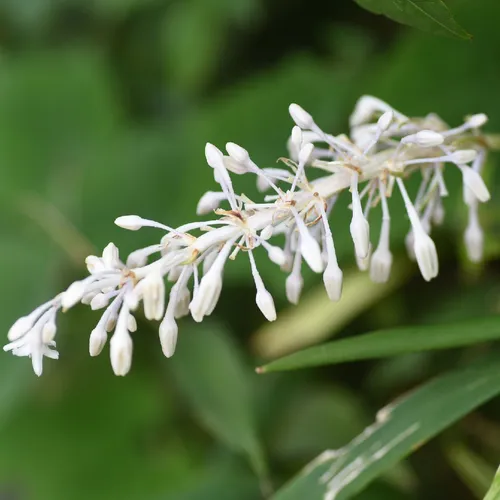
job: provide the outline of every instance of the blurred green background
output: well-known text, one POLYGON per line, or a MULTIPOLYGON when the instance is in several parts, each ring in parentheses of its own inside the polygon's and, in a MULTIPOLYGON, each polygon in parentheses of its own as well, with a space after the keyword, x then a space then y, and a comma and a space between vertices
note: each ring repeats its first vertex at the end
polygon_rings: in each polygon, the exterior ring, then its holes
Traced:
MULTIPOLYGON (((500 131, 500 3, 496 0, 452 2, 457 18, 475 38, 470 42, 434 37, 371 14, 347 0, 2 0, 0 4, 0 127, 1 211, 0 268, 4 285, 0 323, 5 333, 12 322, 85 273, 83 259, 113 241, 124 255, 136 248, 158 241, 153 229, 130 234, 112 224, 116 216, 133 213, 175 225, 195 219, 196 200, 215 185, 203 157, 207 140, 221 147, 229 140, 242 144, 260 166, 271 166, 286 153, 285 145, 292 123, 286 110, 290 101, 302 104, 327 131, 344 132, 348 115, 359 95, 372 92, 408 115, 436 112, 455 125, 468 113, 487 112, 491 119, 487 130, 500 131)), ((346 336, 391 326, 455 321, 500 312, 499 251, 500 219, 498 161, 491 159, 486 175, 493 198, 481 215, 487 232, 487 262, 478 268, 466 264, 461 243, 466 213, 461 204, 460 176, 450 175, 457 192, 446 200, 447 223, 435 234, 442 268, 437 280, 426 285, 403 253, 407 221, 394 205, 393 249, 403 262, 389 287, 371 287, 361 305, 353 294, 338 306, 325 305, 308 317, 307 303, 290 314, 284 296, 284 275, 264 259, 258 264, 280 310, 293 319, 262 330, 247 259, 241 258, 227 268, 222 299, 212 319, 198 326, 182 320, 177 353, 170 361, 162 357, 155 326, 139 320, 132 373, 124 379, 112 376, 107 350, 97 359, 88 358, 88 336, 99 316, 78 307, 60 321, 58 339, 61 361, 45 363, 44 377, 37 380, 28 361, 3 354, 0 366, 0 500, 114 499, 133 500, 253 500, 265 497, 324 449, 341 447, 371 423, 377 410, 415 385, 490 348, 485 346, 257 377, 253 370, 262 360, 335 334, 346 336), (321 311, 336 306, 340 317, 324 324, 321 311), (302 322, 292 333, 291 322, 301 316, 302 322)), ((480 499, 500 454, 500 404, 493 401, 444 433, 358 496, 363 499, 480 499), (481 472, 471 475, 471 462, 481 472)), ((345 273, 354 268, 346 204, 335 214, 336 242, 345 273)), ((307 274, 305 299, 316 296, 320 278, 307 274)), ((253 179, 237 178, 237 188, 251 195, 256 192, 253 179)), ((366 284, 354 281, 353 290, 366 284)))

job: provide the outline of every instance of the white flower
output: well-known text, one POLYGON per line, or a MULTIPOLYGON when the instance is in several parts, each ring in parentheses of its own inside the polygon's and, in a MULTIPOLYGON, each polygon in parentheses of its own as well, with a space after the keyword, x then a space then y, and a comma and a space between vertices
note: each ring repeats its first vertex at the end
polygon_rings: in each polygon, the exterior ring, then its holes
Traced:
POLYGON ((146 227, 159 229, 162 233, 157 243, 131 252, 124 264, 115 245, 111 242, 99 257, 92 255, 85 260, 89 276, 70 285, 67 290, 15 322, 7 333, 10 343, 3 348, 18 356, 31 356, 35 374, 41 374, 43 357, 58 358, 55 348, 56 314, 80 302, 102 312, 101 317, 89 338, 89 352, 94 357, 101 352, 111 332, 110 353, 112 369, 118 375, 125 375, 131 368, 133 349, 131 333, 137 330, 137 321, 131 313, 143 301, 145 318, 160 321, 159 334, 162 351, 168 358, 174 354, 178 333, 177 319, 189 313, 198 322, 214 311, 222 290, 225 265, 242 256, 248 256, 256 289, 255 303, 268 321, 277 319, 274 300, 257 268, 255 251, 291 273, 286 280, 286 296, 291 303, 298 303, 303 288, 302 259, 315 272, 322 273, 327 296, 334 301, 341 299, 343 274, 338 264, 332 230, 343 232, 332 209, 342 192, 350 191, 352 214, 349 228, 359 269, 370 269, 370 278, 376 282, 388 281, 393 258, 389 246, 390 217, 388 204, 398 187, 412 228, 405 239, 410 255, 414 255, 425 280, 430 280, 438 274, 438 258, 434 243, 430 236, 433 225, 441 223, 445 215, 441 198, 448 194, 445 179, 446 168, 460 168, 463 178, 463 198, 470 214, 464 240, 468 255, 474 262, 482 258, 484 236, 479 222, 478 204, 491 198, 481 175, 489 143, 478 129, 488 121, 485 114, 470 115, 457 127, 451 128, 434 114, 421 118, 407 117, 376 97, 364 96, 358 102, 350 118, 351 132, 337 135, 324 132, 309 113, 296 104, 290 105, 289 111, 295 123, 288 140, 289 159, 281 158, 280 168, 260 168, 251 158, 247 150, 235 143, 226 143, 227 156, 211 143, 206 143, 205 156, 220 191, 207 191, 196 206, 198 215, 215 211, 216 220, 192 221, 175 228, 137 215, 125 215, 116 219, 116 224, 131 231, 146 227), (270 191, 261 199, 253 199, 253 193, 235 194, 231 174, 255 175, 258 191, 270 191), (376 217, 379 204, 382 209, 382 226, 379 241, 372 256, 369 217, 376 217), (416 198, 412 200, 405 187, 406 178, 416 175, 423 176, 416 198), (285 240, 283 249, 277 242, 282 235, 285 240))
POLYGON ((148 274, 141 283, 142 287, 141 288, 143 296, 144 308, 144 312, 147 319, 152 320, 159 320, 162 318, 165 304, 165 286, 163 277, 159 271, 155 271, 148 274))
POLYGON ((104 346, 107 340, 107 333, 104 327, 99 324, 91 333, 89 340, 89 350, 90 356, 97 356, 101 353, 104 346))
POLYGON ((438 259, 435 245, 432 239, 421 229, 416 230, 416 232, 414 227, 414 251, 418 265, 422 275, 426 281, 428 281, 437 276, 439 267, 438 266, 438 259))
POLYGON ((165 356, 169 358, 174 354, 177 342, 178 332, 178 327, 176 322, 174 318, 166 316, 160 325, 159 334, 162 350, 165 356))
POLYGON ((334 302, 340 300, 342 291, 343 278, 343 274, 340 268, 336 263, 332 262, 333 263, 328 264, 323 275, 323 279, 325 288, 329 299, 334 302))

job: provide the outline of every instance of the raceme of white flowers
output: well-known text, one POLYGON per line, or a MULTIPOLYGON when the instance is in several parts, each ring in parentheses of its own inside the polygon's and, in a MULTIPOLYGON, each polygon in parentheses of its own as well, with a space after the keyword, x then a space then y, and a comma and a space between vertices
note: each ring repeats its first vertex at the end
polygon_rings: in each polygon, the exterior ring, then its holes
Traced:
POLYGON ((30 356, 35 374, 42 375, 43 357, 58 359, 55 341, 57 314, 81 302, 103 312, 89 339, 90 356, 98 356, 104 348, 109 336, 111 364, 115 375, 126 375, 131 367, 133 346, 132 333, 138 328, 134 316, 141 303, 147 320, 159 321, 159 339, 164 355, 169 358, 174 354, 178 333, 177 319, 190 314, 197 323, 214 311, 221 293, 225 265, 240 254, 247 255, 256 290, 255 303, 268 321, 277 319, 274 302, 257 267, 254 252, 263 250, 273 262, 289 274, 286 280, 286 296, 291 303, 298 303, 303 284, 301 270, 304 263, 317 273, 322 273, 326 292, 333 302, 341 298, 343 274, 337 261, 333 231, 328 220, 340 191, 350 191, 352 214, 350 229, 358 268, 368 271, 373 282, 387 282, 391 273, 392 255, 389 244, 390 228, 389 199, 402 196, 410 224, 406 242, 410 256, 416 260, 424 279, 428 281, 438 275, 438 255, 430 234, 432 226, 442 222, 444 215, 442 199, 448 195, 443 172, 446 165, 461 172, 463 181, 463 198, 469 214, 463 241, 471 261, 481 260, 483 250, 483 234, 478 217, 478 205, 491 197, 481 175, 489 140, 480 130, 487 120, 484 114, 469 115, 461 125, 451 129, 435 113, 422 118, 409 118, 377 98, 365 96, 358 101, 350 118, 351 135, 328 135, 317 125, 312 116, 297 104, 290 104, 289 111, 294 123, 288 143, 289 156, 280 168, 259 168, 243 147, 233 143, 226 144, 226 154, 208 142, 205 149, 206 158, 219 189, 203 194, 197 208, 197 215, 216 214, 210 220, 189 223, 175 228, 135 215, 121 216, 115 222, 119 227, 134 231, 146 226, 158 229, 163 233, 159 243, 133 252, 122 262, 117 246, 110 242, 100 257, 91 255, 86 260, 89 276, 70 285, 68 289, 15 322, 8 333, 9 344, 3 348, 18 356, 30 356), (267 193, 260 202, 235 193, 231 174, 256 176, 258 190, 267 193), (368 218, 379 204, 382 222, 378 238, 371 235, 368 218), (422 177, 420 187, 413 201, 405 186, 405 181, 412 174, 422 177), (272 237, 279 234, 285 235, 284 249, 272 244, 272 237), (167 292, 166 281, 173 284, 167 292))

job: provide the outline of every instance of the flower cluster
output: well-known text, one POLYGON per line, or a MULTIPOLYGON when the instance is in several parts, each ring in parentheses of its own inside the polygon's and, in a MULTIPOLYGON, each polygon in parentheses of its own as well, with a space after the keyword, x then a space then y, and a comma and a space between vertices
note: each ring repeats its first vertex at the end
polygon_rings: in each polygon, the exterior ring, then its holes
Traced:
POLYGON ((420 118, 409 118, 377 98, 365 95, 358 102, 350 118, 351 134, 335 136, 325 133, 315 122, 312 116, 295 103, 288 110, 295 124, 288 142, 289 158, 283 159, 283 168, 261 168, 254 163, 246 150, 235 143, 226 143, 226 154, 210 143, 206 145, 205 153, 219 190, 206 192, 199 201, 196 214, 205 215, 214 212, 217 217, 210 220, 189 223, 175 228, 134 215, 121 216, 114 222, 120 227, 134 231, 146 226, 157 228, 164 233, 159 243, 134 251, 122 262, 116 246, 111 242, 100 256, 89 256, 86 260, 89 276, 70 285, 67 290, 15 322, 8 333, 9 344, 3 349, 19 356, 31 356, 35 374, 41 375, 43 355, 55 359, 59 356, 55 349, 56 316, 80 302, 104 313, 90 335, 89 350, 92 357, 101 353, 110 334, 110 357, 115 375, 126 375, 131 366, 133 346, 131 334, 137 327, 134 315, 141 303, 146 319, 160 321, 159 339, 166 358, 174 354, 178 332, 177 319, 189 314, 198 323, 213 312, 222 290, 224 267, 240 253, 247 254, 256 290, 255 303, 268 321, 277 319, 274 302, 257 268, 254 252, 262 248, 272 261, 289 274, 286 280, 286 296, 291 303, 298 303, 303 284, 301 269, 304 261, 315 273, 322 273, 326 292, 333 302, 341 297, 343 274, 337 261, 334 239, 328 219, 340 192, 350 191, 352 214, 350 229, 358 268, 368 271, 373 282, 384 282, 389 279, 392 257, 389 243, 390 227, 389 200, 394 196, 402 196, 410 224, 406 240, 409 255, 415 258, 425 281, 438 275, 438 259, 434 243, 430 236, 431 226, 442 222, 444 215, 442 200, 448 194, 444 178, 445 164, 460 170, 463 180, 463 198, 469 213, 464 239, 468 255, 473 262, 482 259, 483 233, 478 221, 478 203, 487 201, 490 195, 480 174, 491 142, 480 130, 488 118, 483 114, 469 115, 459 127, 451 128, 435 114, 420 118), (268 192, 259 203, 235 192, 231 175, 256 175, 258 191, 268 192), (381 205, 382 224, 377 242, 372 243, 368 218, 376 205, 381 205), (412 202, 404 181, 412 174, 421 175, 420 189, 412 202), (283 234, 286 240, 283 249, 270 242, 276 234, 283 234), (172 284, 167 298, 166 281, 172 284))

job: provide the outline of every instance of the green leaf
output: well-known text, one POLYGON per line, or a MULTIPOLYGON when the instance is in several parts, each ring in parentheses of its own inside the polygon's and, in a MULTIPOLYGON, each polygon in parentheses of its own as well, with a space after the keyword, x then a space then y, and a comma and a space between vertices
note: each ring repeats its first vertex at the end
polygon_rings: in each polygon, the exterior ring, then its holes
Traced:
POLYGON ((454 442, 446 447, 444 451, 449 463, 456 473, 474 494, 475 498, 482 498, 485 492, 488 488, 494 475, 494 468, 481 456, 475 453, 464 444, 459 442, 454 442))
POLYGON ((245 453, 255 471, 265 483, 267 475, 267 467, 261 445, 257 435, 255 417, 252 410, 252 398, 250 380, 251 370, 245 366, 240 354, 229 336, 219 327, 208 328, 197 324, 193 331, 183 331, 176 354, 168 364, 183 394, 191 405, 195 414, 206 428, 218 439, 235 451, 245 453))
POLYGON ((359 5, 368 10, 377 14, 382 14, 397 22, 415 27, 436 34, 448 36, 463 39, 468 39, 472 38, 470 34, 461 27, 455 20, 452 14, 443 0, 355 0, 359 5))
POLYGON ((454 324, 439 324, 430 326, 424 325, 386 330, 382 330, 311 347, 272 362, 257 369, 259 373, 278 371, 341 363, 355 360, 380 358, 413 352, 453 348, 493 340, 500 338, 500 319, 497 315, 493 317, 479 318, 471 321, 454 324))
POLYGON ((378 412, 376 422, 367 428, 347 445, 339 450, 325 452, 312 462, 294 479, 277 492, 272 500, 321 500, 327 489, 334 500, 346 500, 353 497, 369 483, 392 467, 403 458, 444 429, 468 413, 500 392, 500 355, 496 354, 480 359, 468 367, 453 371, 430 382, 378 412))
POLYGON ((496 473, 492 483, 484 499, 485 500, 499 500, 500 498, 500 468, 499 468, 496 473))

